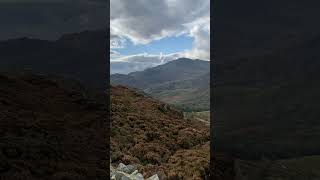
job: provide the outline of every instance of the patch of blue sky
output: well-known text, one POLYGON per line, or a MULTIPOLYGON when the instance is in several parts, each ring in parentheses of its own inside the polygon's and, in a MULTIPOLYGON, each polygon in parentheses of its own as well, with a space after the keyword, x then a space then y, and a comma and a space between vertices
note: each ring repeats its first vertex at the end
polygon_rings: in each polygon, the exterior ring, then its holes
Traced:
POLYGON ((175 36, 163 38, 159 40, 155 40, 147 44, 141 44, 135 45, 129 40, 127 40, 124 48, 114 49, 122 55, 126 56, 127 55, 131 55, 144 53, 153 54, 158 54, 162 53, 164 54, 168 54, 186 51, 186 50, 190 50, 192 48, 193 38, 185 35, 180 35, 182 36, 175 36))

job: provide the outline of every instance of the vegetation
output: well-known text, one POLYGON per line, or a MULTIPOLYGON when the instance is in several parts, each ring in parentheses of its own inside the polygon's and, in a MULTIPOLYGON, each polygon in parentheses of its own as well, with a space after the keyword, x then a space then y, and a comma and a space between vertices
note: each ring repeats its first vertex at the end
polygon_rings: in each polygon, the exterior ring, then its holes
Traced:
POLYGON ((139 72, 134 72, 127 75, 115 74, 111 76, 111 83, 115 85, 123 85, 143 90, 146 93, 157 99, 174 106, 183 111, 208 111, 210 108, 210 65, 208 61, 194 60, 182 58, 162 65, 139 72))
POLYGON ((112 163, 118 164, 121 162, 125 164, 133 164, 137 166, 144 176, 150 176, 157 173, 161 178, 178 179, 202 179, 209 174, 209 167, 210 155, 209 143, 210 139, 209 132, 209 127, 203 125, 201 122, 184 120, 183 113, 170 106, 152 98, 146 97, 141 94, 122 86, 111 87, 111 157, 112 163))

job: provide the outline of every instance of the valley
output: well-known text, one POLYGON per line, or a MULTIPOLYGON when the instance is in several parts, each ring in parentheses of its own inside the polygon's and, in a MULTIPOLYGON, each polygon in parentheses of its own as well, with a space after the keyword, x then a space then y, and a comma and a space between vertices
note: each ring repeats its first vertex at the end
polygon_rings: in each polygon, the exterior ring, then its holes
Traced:
POLYGON ((179 58, 181 59, 174 60, 165 64, 137 72, 129 73, 128 75, 120 74, 112 74, 110 77, 111 84, 118 85, 122 85, 143 90, 147 94, 149 94, 153 97, 169 104, 173 105, 182 110, 190 112, 193 111, 208 111, 210 108, 210 61, 195 60, 184 58, 179 58))

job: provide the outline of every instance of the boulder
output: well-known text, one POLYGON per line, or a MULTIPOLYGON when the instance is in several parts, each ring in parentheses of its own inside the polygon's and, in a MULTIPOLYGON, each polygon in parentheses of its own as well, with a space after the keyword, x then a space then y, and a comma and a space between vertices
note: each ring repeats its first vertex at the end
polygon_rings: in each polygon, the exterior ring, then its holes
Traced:
MULTIPOLYGON (((111 165, 110 166, 110 179, 113 180, 144 180, 144 178, 142 174, 138 172, 137 168, 135 166, 131 165, 126 165, 122 163, 120 163, 116 169, 111 165)), ((145 179, 148 180, 159 180, 159 178, 157 174, 145 179)))
POLYGON ((147 180, 159 180, 159 178, 157 174, 154 175, 146 179, 147 180))

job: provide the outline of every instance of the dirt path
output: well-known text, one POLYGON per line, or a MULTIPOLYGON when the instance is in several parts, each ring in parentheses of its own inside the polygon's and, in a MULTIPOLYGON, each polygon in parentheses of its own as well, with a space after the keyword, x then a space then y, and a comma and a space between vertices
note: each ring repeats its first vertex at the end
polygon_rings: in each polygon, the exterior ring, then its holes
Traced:
POLYGON ((205 125, 210 126, 210 122, 200 118, 196 117, 195 119, 204 123, 205 125))

